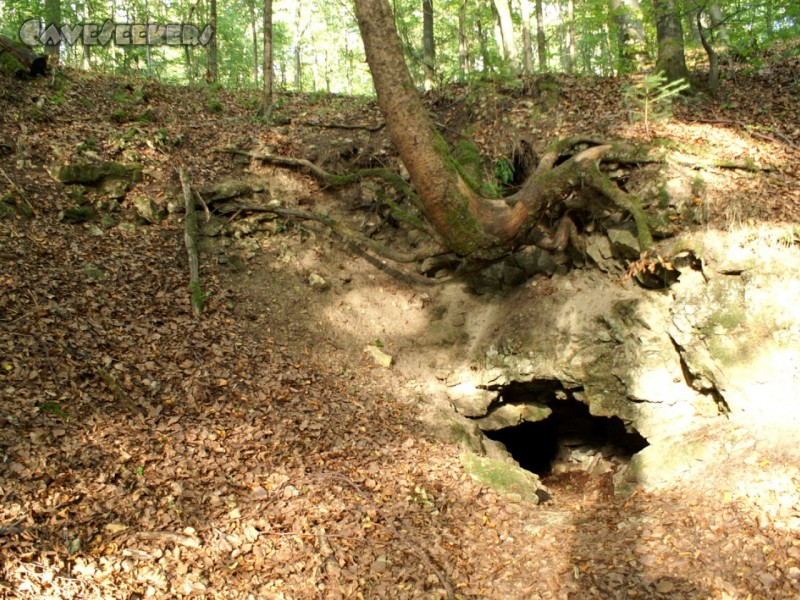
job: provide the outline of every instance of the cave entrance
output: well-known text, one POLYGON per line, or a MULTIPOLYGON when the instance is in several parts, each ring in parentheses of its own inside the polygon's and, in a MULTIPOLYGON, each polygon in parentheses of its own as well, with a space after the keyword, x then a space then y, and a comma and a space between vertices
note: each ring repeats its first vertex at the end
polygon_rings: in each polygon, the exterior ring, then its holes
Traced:
POLYGON ((574 471, 584 471, 593 476, 617 470, 620 465, 627 464, 632 455, 648 446, 647 440, 636 431, 627 431, 623 421, 617 417, 599 417, 591 415, 586 405, 571 397, 546 402, 553 413, 544 420, 536 422, 526 422, 516 426, 492 431, 483 431, 487 437, 503 444, 521 467, 543 477, 574 471))

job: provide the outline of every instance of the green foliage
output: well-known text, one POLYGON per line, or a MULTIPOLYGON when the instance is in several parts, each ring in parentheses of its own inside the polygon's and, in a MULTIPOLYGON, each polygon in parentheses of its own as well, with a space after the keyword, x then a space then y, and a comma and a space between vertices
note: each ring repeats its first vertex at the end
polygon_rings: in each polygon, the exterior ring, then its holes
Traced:
POLYGON ((39 410, 44 413, 52 415, 68 421, 70 418, 68 414, 64 409, 60 402, 47 402, 42 402, 39 406, 39 410))
POLYGON ((191 306, 195 308, 198 314, 202 312, 206 302, 210 295, 209 293, 203 291, 199 282, 197 281, 193 281, 190 286, 190 298, 191 306))
POLYGON ((637 81, 625 86, 623 92, 628 108, 630 121, 643 120, 648 136, 650 133, 650 123, 671 116, 671 103, 673 98, 691 86, 682 79, 668 83, 663 74, 659 73, 644 75, 637 81))
POLYGON ((511 161, 504 156, 502 156, 495 161, 493 168, 493 175, 498 182, 503 185, 508 185, 513 181, 515 173, 514 167, 511 161))
MULTIPOLYGON (((273 63, 275 88, 371 95, 372 85, 351 3, 320 0, 299 0, 293 3, 276 3, 273 21, 273 63)), ((629 17, 645 35, 645 43, 636 42, 636 62, 655 56, 655 17, 651 2, 640 3, 641 11, 624 6, 615 14, 606 1, 590 0, 580 4, 570 24, 563 6, 550 0, 544 4, 546 14, 558 10, 559 18, 546 17, 544 27, 549 65, 556 70, 611 76, 627 68, 619 17, 629 17), (567 39, 570 28, 575 33, 575 64, 569 65, 567 39)), ((520 84, 516 77, 521 68, 521 58, 513 61, 503 56, 496 37, 492 2, 464 2, 460 0, 440 0, 434 3, 434 33, 436 49, 436 76, 439 83, 472 81, 475 77, 502 78, 512 87, 520 84), (468 65, 463 64, 460 44, 462 32, 466 43, 468 65)), ((768 50, 776 50, 789 57, 800 51, 800 46, 790 43, 800 35, 800 3, 785 1, 744 3, 720 2, 726 37, 725 45, 717 28, 711 33, 722 56, 759 69, 768 50)), ((206 71, 206 48, 201 46, 94 46, 87 56, 82 43, 61 46, 61 62, 70 67, 87 67, 124 74, 126 80, 141 75, 184 84, 201 82, 206 71)), ((262 5, 256 0, 229 0, 220 4, 215 37, 218 45, 219 84, 228 89, 258 89, 262 81, 262 5)), ((61 11, 56 20, 64 24, 101 23, 116 10, 119 21, 162 23, 190 22, 201 27, 208 21, 208 3, 195 4, 190 12, 186 3, 117 3, 115 8, 107 1, 94 0, 88 3, 56 3, 61 11)), ((407 63, 417 85, 423 81, 422 14, 419 0, 391 0, 407 63)), ((0 1, 0 31, 15 39, 23 22, 35 14, 49 20, 40 4, 25 0, 0 1)), ((696 5, 679 2, 676 9, 684 18, 688 53, 701 47, 691 34, 691 11, 696 5)), ((522 16, 517 2, 513 2, 512 16, 520 48, 522 16)), ((135 87, 114 97, 119 102, 139 101, 135 87)), ((64 102, 64 95, 54 92, 52 102, 64 102)))
POLYGON ((65 100, 64 92, 63 88, 62 88, 55 91, 49 98, 50 103, 55 106, 62 104, 65 100))
POLYGON ((216 98, 212 98, 207 101, 206 107, 209 112, 216 114, 222 113, 224 109, 222 102, 216 98))
POLYGON ((0 220, 12 218, 16 215, 17 209, 17 204, 15 196, 9 192, 4 195, 0 200, 0 220))
POLYGON ((97 142, 94 138, 90 137, 83 142, 79 144, 76 148, 76 152, 92 151, 97 148, 97 142))

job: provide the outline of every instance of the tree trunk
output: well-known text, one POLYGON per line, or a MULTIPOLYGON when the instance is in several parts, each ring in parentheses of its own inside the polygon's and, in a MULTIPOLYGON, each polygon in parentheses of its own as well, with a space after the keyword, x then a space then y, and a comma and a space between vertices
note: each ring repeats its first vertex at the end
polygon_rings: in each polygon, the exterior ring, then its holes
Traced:
POLYGON ((618 49, 618 72, 626 74, 638 71, 639 57, 644 54, 645 35, 642 22, 641 11, 638 0, 610 0, 611 13, 616 29, 618 49))
POLYGON ((458 22, 459 48, 459 64, 461 73, 464 79, 472 69, 469 51, 467 31, 467 9, 466 0, 459 5, 458 22))
POLYGON ((258 88, 259 77, 258 48, 257 24, 256 11, 256 0, 251 0, 250 4, 251 18, 252 41, 253 47, 253 79, 255 87, 258 88))
POLYGON ((719 40, 724 44, 729 44, 729 37, 723 14, 718 2, 715 1, 710 4, 708 10, 711 23, 711 27, 719 40))
POLYGON ((513 24, 509 2, 509 0, 493 0, 493 4, 495 8, 498 20, 502 42, 502 50, 504 58, 511 63, 512 68, 516 68, 517 56, 517 51, 514 36, 513 24))
POLYGON ((533 71, 532 40, 530 18, 531 18, 529 0, 519 0, 520 12, 522 19, 523 57, 523 67, 525 75, 530 75, 533 71))
MULTIPOLYGON (((61 23, 61 0, 45 0, 44 9, 45 17, 46 21, 45 26, 51 26, 59 27, 61 23)), ((49 41, 45 43, 44 53, 48 58, 48 63, 51 67, 55 67, 59 65, 60 46, 60 41, 54 44, 49 41)))
POLYGON ((537 51, 540 71, 544 72, 548 71, 546 42, 544 29, 543 5, 542 0, 536 0, 535 6, 537 25, 537 51))
POLYGON ((302 91, 302 41, 303 32, 301 19, 302 15, 301 10, 301 3, 298 2, 296 6, 295 25, 294 67, 294 85, 295 91, 300 92, 302 91))
POLYGON ((685 59, 682 25, 675 0, 653 0, 655 12, 658 52, 655 70, 663 72, 668 82, 684 79, 688 81, 690 77, 685 59))
MULTIPOLYGON (((217 53, 218 49, 217 41, 219 36, 214 35, 211 40, 208 46, 208 51, 207 58, 208 62, 207 67, 207 78, 210 83, 218 83, 218 57, 217 53)), ((216 0, 210 0, 210 24, 216 32, 217 28, 217 4, 216 0)))
POLYGON ((696 17, 696 24, 701 43, 709 59, 709 75, 707 84, 709 93, 714 98, 717 94, 719 79, 719 61, 718 56, 709 37, 710 32, 702 25, 702 10, 698 10, 696 17))
POLYGON ((567 73, 573 73, 576 65, 577 57, 575 37, 575 27, 574 4, 574 0, 567 0, 567 68, 567 73))
POLYGON ((434 16, 432 0, 422 0, 423 16, 423 52, 424 74, 424 86, 427 91, 433 88, 435 76, 435 50, 434 27, 434 16))
POLYGON ((500 200, 484 198, 471 188, 463 176, 461 167, 454 161, 445 142, 437 132, 415 88, 403 56, 402 46, 387 0, 355 0, 356 14, 379 103, 391 140, 399 152, 418 195, 423 212, 448 249, 461 256, 480 258, 498 258, 524 239, 548 208, 558 202, 574 189, 583 186, 593 189, 633 215, 638 228, 641 248, 646 249, 652 242, 645 216, 635 199, 624 193, 599 170, 597 161, 612 146, 602 146, 590 148, 554 167, 561 153, 558 144, 546 152, 536 171, 513 196, 500 200))
POLYGON ((0 70, 11 75, 18 77, 29 75, 33 76, 46 74, 47 68, 47 58, 36 54, 28 47, 5 36, 0 35, 0 70))
POLYGON ((451 161, 445 142, 437 133, 429 116, 421 101, 403 57, 402 45, 394 24, 394 19, 386 0, 356 0, 356 14, 381 111, 385 118, 389 135, 400 154, 423 204, 425 214, 448 248, 460 255, 468 255, 495 243, 478 218, 480 199, 466 184, 451 161))
POLYGON ((264 37, 263 50, 263 92, 262 96, 263 110, 263 114, 267 114, 272 104, 273 90, 273 54, 272 31, 272 0, 264 0, 263 11, 263 33, 264 37))
POLYGON ((478 34, 482 65, 482 70, 485 72, 491 71, 492 67, 489 55, 486 35, 483 29, 480 19, 477 19, 476 26, 478 34))

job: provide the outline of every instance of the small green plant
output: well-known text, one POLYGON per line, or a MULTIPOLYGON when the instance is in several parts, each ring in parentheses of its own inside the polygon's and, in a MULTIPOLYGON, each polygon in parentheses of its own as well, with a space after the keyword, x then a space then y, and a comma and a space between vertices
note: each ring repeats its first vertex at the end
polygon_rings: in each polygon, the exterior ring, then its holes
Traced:
POLYGON ((70 418, 67 412, 64 410, 62 405, 58 402, 44 402, 39 405, 39 411, 50 414, 66 420, 70 418))
POLYGON ((515 172, 513 164, 504 156, 502 156, 495 161, 493 168, 493 175, 496 180, 503 185, 507 185, 513 181, 515 172))
POLYGON ((97 146, 97 142, 93 137, 89 137, 83 142, 78 145, 76 149, 77 152, 91 151, 96 150, 97 146))
POLYGON ((692 193, 695 198, 702 198, 704 194, 706 188, 706 184, 705 180, 702 175, 698 174, 693 178, 691 189, 692 189, 692 193))
POLYGON ((212 113, 217 114, 222 113, 224 108, 222 103, 219 99, 215 98, 210 98, 207 103, 207 110, 212 113))
POLYGON ((64 89, 60 88, 51 95, 49 99, 51 104, 55 106, 62 104, 65 100, 64 89))
POLYGON ((210 295, 209 293, 203 291, 199 282, 193 281, 190 286, 191 295, 190 297, 191 305, 198 315, 202 313, 205 304, 210 295))
POLYGON ((668 83, 663 73, 658 73, 645 75, 639 81, 626 86, 623 92, 629 111, 630 122, 639 119, 643 120, 647 135, 650 136, 650 124, 654 121, 669 117, 671 113, 671 99, 690 87, 690 84, 682 79, 668 83))

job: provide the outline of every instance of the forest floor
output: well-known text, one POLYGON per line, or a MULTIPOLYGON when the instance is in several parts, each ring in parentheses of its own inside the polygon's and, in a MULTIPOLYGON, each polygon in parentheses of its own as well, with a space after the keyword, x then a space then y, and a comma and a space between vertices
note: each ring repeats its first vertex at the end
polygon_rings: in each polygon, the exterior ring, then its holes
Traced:
MULTIPOLYGON (((465 475, 458 446, 436 438, 419 418, 427 403, 424 378, 446 367, 447 350, 440 341, 438 357, 415 361, 414 349, 436 345, 430 325, 447 285, 422 285, 418 276, 400 279, 349 251, 319 228, 282 223, 257 238, 210 242, 201 255, 203 286, 210 292, 202 318, 194 317, 189 303, 187 265, 180 214, 159 223, 133 225, 132 198, 146 195, 163 204, 181 199, 174 167, 187 166, 198 185, 263 173, 292 204, 337 212, 342 219, 392 240, 391 224, 358 207, 371 197, 367 188, 337 195, 304 174, 236 160, 212 148, 227 145, 311 159, 337 172, 394 160, 374 102, 341 97, 286 95, 277 114, 284 123, 267 129, 254 118, 254 96, 68 71, 56 88, 48 81, 4 82, 0 96, 0 193, 26 199, 34 214, 0 219, 0 598, 486 598, 491 599, 588 598, 800 598, 800 476, 796 432, 762 431, 733 421, 720 428, 724 450, 699 474, 689 474, 669 488, 615 496, 610 479, 575 473, 545 480, 553 498, 537 506, 499 495, 465 475), (54 161, 81 160, 141 161, 146 176, 116 211, 95 222, 73 225, 58 218, 76 200, 46 172, 54 161), (378 368, 362 349, 377 340, 397 361, 393 369, 378 368), (327 290, 308 285, 311 273, 325 278, 327 290)), ((689 148, 705 147, 717 160, 750 161, 760 169, 709 168, 704 173, 705 227, 757 229, 797 222, 800 211, 800 61, 794 57, 724 80, 719 100, 679 104, 672 119, 654 124, 630 123, 618 80, 558 77, 558 95, 544 99, 527 84, 455 87, 426 96, 446 132, 472 124, 473 137, 492 158, 569 134, 644 140, 655 135, 689 148)))

